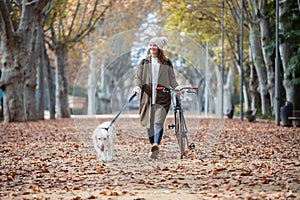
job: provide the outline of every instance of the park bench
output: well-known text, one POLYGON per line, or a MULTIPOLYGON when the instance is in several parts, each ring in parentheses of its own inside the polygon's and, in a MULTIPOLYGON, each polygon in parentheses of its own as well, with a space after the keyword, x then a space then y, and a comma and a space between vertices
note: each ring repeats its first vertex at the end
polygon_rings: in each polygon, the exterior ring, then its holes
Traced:
POLYGON ((69 96, 69 107, 72 115, 73 114, 85 114, 86 112, 86 98, 84 97, 69 96))
POLYGON ((254 122, 256 118, 257 109, 256 108, 252 110, 248 110, 246 113, 246 118, 247 118, 249 122, 254 122))
POLYGON ((291 117, 289 117, 287 118, 293 121, 293 125, 297 127, 300 127, 300 110, 293 110, 293 116, 291 117))

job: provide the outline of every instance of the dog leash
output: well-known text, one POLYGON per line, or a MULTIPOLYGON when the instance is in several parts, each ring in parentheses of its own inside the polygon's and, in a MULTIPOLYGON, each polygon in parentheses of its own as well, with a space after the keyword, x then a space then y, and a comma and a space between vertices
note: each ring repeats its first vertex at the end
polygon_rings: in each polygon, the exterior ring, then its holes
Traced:
POLYGON ((123 106, 119 113, 113 118, 108 127, 104 128, 104 129, 108 131, 109 127, 110 127, 114 124, 116 120, 119 116, 125 109, 137 94, 135 92, 130 98, 127 103, 123 106))

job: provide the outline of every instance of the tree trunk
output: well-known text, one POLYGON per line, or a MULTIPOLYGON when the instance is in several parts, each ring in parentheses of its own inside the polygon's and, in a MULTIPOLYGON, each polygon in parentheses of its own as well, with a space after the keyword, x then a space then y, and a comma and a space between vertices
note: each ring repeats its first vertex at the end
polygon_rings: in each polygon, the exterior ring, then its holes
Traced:
POLYGON ((19 61, 24 68, 24 96, 25 116, 26 120, 31 121, 37 120, 37 105, 36 96, 37 76, 36 67, 37 61, 36 63, 35 47, 37 40, 36 36, 37 36, 36 28, 38 25, 38 16, 36 12, 37 4, 33 6, 26 6, 27 2, 25 0, 22 6, 26 12, 22 13, 22 18, 19 29, 19 34, 21 38, 20 53, 20 59, 19 61))
POLYGON ((208 73, 207 81, 208 85, 207 84, 208 90, 208 113, 210 114, 214 114, 216 113, 216 109, 215 96, 217 96, 217 92, 219 88, 217 80, 215 73, 215 68, 218 68, 218 66, 214 65, 209 65, 208 70, 209 70, 208 73))
POLYGON ((99 102, 99 114, 103 114, 110 113, 112 112, 111 107, 111 95, 110 86, 111 74, 108 70, 101 68, 101 77, 100 90, 98 94, 99 102))
POLYGON ((37 20, 41 15, 43 8, 45 7, 49 0, 42 1, 23 1, 14 13, 11 9, 12 8, 11 1, 0 1, 1 37, 3 52, 2 60, 4 69, 2 74, 0 86, 3 90, 4 102, 4 121, 8 122, 32 120, 36 120, 36 100, 35 96, 36 82, 36 70, 34 53, 35 35, 35 29, 37 22, 37 20), (16 12, 18 16, 14 16, 16 12), (18 17, 18 20, 13 19, 18 17))
POLYGON ((265 65, 262 59, 263 57, 262 53, 260 40, 259 35, 259 28, 258 24, 254 23, 250 23, 250 30, 249 34, 250 40, 250 45, 253 58, 253 62, 255 67, 258 79, 259 85, 259 90, 261 101, 261 110, 263 115, 267 115, 269 114, 270 104, 267 87, 267 81, 265 65))
POLYGON ((98 76, 99 72, 97 72, 96 67, 96 60, 97 58, 94 52, 91 52, 90 55, 89 71, 88 78, 88 115, 91 115, 96 114, 96 92, 98 76))
MULTIPOLYGON (((243 105, 244 105, 246 110, 249 110, 250 106, 249 88, 249 84, 247 83, 245 78, 244 75, 244 70, 242 72, 240 64, 240 60, 244 58, 239 57, 241 56, 240 51, 241 46, 240 45, 240 35, 237 35, 235 38, 235 48, 236 46, 235 52, 235 56, 236 58, 234 64, 234 66, 237 70, 238 68, 239 78, 240 76, 241 77, 241 73, 243 73, 243 86, 244 87, 239 89, 242 90, 243 98, 243 105)), ((239 80, 240 81, 242 81, 241 78, 239 80)), ((246 68, 244 67, 243 67, 243 69, 246 68)), ((242 65, 244 66, 246 65, 242 65)))
MULTIPOLYGON (((256 108, 256 109, 260 107, 260 103, 259 99, 258 88, 257 90, 259 83, 258 85, 258 80, 256 71, 254 66, 253 63, 250 66, 250 73, 249 88, 249 92, 251 99, 251 108, 252 110, 256 108)), ((250 49, 249 51, 249 57, 252 63, 252 55, 250 49)))
POLYGON ((35 52, 36 54, 37 63, 38 79, 38 108, 37 117, 39 120, 43 120, 44 118, 44 106, 45 108, 44 101, 45 103, 44 96, 44 67, 45 63, 44 52, 44 46, 43 41, 44 43, 43 36, 44 32, 43 27, 43 23, 40 22, 37 28, 37 40, 35 52))
POLYGON ((14 51, 6 48, 8 50, 3 52, 3 58, 2 56, 3 66, 1 78, 1 88, 3 91, 3 110, 4 122, 22 122, 26 120, 25 115, 24 104, 23 100, 24 92, 23 93, 24 85, 24 76, 22 70, 23 70, 18 61, 19 61, 18 54, 18 50, 14 51))
POLYGON ((37 109, 36 92, 36 70, 32 70, 32 71, 28 73, 28 71, 26 72, 34 77, 29 78, 27 75, 25 79, 28 79, 25 81, 24 94, 24 102, 26 113, 26 120, 29 121, 33 121, 37 120, 37 109), (35 82, 33 82, 34 80, 35 82))
MULTIPOLYGON (((22 64, 25 68, 24 69, 24 76, 25 80, 24 89, 24 101, 25 111, 26 115, 25 116, 27 121, 33 121, 37 120, 37 106, 36 95, 37 77, 36 66, 37 64, 35 54, 34 55, 35 49, 34 51, 35 42, 34 42, 31 47, 27 47, 20 51, 30 50, 31 53, 25 54, 21 53, 22 58, 23 57, 27 56, 27 58, 21 59, 22 64)), ((32 34, 31 38, 35 38, 36 34, 32 34)))
MULTIPOLYGON (((271 42, 271 37, 272 39, 270 32, 269 21, 266 17, 262 17, 260 20, 261 40, 263 57, 266 68, 267 76, 267 86, 270 98, 271 107, 274 108, 275 94, 275 76, 273 58, 267 54, 267 44, 268 46, 271 42)), ((274 114, 274 110, 272 110, 272 114, 274 114)))
POLYGON ((67 63, 67 55, 68 51, 67 50, 67 46, 64 44, 58 44, 55 48, 56 68, 56 105, 57 117, 60 118, 69 118, 70 116, 69 106, 68 101, 68 84, 67 63))
MULTIPOLYGON (((239 88, 244 92, 242 92, 243 98, 243 104, 245 108, 246 112, 248 109, 249 111, 251 106, 250 103, 250 97, 249 86, 249 82, 246 81, 245 74, 245 70, 243 70, 243 77, 244 75, 243 82, 243 88, 239 88)), ((242 73, 240 68, 242 67, 239 65, 236 66, 240 66, 236 68, 239 70, 239 76, 242 73)), ((243 65, 243 69, 245 69, 245 66, 247 65, 243 65)))
MULTIPOLYGON (((216 94, 213 96, 215 97, 214 101, 216 110, 216 114, 221 116, 222 112, 221 103, 222 105, 222 92, 223 80, 221 70, 220 72, 219 67, 215 67, 215 71, 217 79, 217 85, 216 94)), ((224 113, 224 110, 223 111, 224 113)))
MULTIPOLYGON (((244 77, 243 84, 243 88, 239 88, 243 91, 243 105, 244 105, 246 110, 250 110, 249 109, 251 105, 250 106, 250 102, 249 98, 250 100, 249 93, 250 93, 249 90, 249 85, 246 81, 244 77)), ((240 77, 241 75, 241 69, 240 65, 236 65, 239 67, 237 67, 239 74, 240 77)))
POLYGON ((230 67, 227 75, 226 84, 224 86, 224 106, 225 112, 226 114, 227 110, 232 108, 233 107, 232 96, 234 92, 234 81, 235 67, 233 66, 231 67, 230 67))
POLYGON ((242 90, 243 88, 243 95, 244 103, 246 111, 249 110, 250 110, 251 104, 250 106, 250 102, 249 98, 250 100, 249 94, 250 94, 249 90, 249 86, 245 80, 244 81, 243 86, 242 90))
MULTIPOLYGON (((288 64, 288 62, 292 55, 292 42, 287 39, 281 40, 279 47, 280 56, 282 64, 283 70, 283 85, 285 89, 286 93, 286 100, 291 102, 294 104, 295 102, 294 97, 295 93, 295 89, 288 76, 287 70, 288 64)), ((281 3, 279 7, 279 19, 286 11, 286 5, 283 3, 281 3)), ((286 29, 285 24, 286 26, 285 22, 280 21, 279 24, 279 29, 285 32, 286 29)))
MULTIPOLYGON (((44 45, 44 52, 43 50, 45 61, 47 78, 46 79, 47 86, 48 92, 48 99, 49 104, 48 104, 50 115, 50 119, 55 119, 55 89, 54 82, 55 72, 54 74, 51 70, 51 66, 48 54, 46 49, 44 45)), ((43 44, 45 44, 44 42, 43 44)))

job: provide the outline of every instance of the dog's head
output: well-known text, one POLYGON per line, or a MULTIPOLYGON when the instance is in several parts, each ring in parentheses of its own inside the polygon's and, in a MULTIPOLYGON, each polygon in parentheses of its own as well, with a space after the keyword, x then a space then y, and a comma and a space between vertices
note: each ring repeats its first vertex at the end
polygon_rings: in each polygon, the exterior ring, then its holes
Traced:
POLYGON ((94 135, 94 139, 93 137, 94 141, 98 144, 97 145, 101 151, 105 151, 106 146, 107 147, 109 139, 109 134, 108 130, 104 128, 100 128, 100 129, 95 130, 94 135))

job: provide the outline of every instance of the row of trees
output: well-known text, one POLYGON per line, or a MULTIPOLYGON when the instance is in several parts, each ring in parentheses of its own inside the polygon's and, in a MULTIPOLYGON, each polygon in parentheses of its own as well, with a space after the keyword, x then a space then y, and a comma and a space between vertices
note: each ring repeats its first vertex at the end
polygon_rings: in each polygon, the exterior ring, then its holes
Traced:
POLYGON ((150 1, 146 1, 142 3, 136 0, 127 1, 95 0, 69 0, 65 1, 57 0, 40 0, 32 1, 28 0, 20 1, 17 0, 13 1, 5 0, 0 2, 0 13, 2 72, 0 83, 0 87, 3 91, 4 122, 39 120, 44 118, 44 94, 46 87, 49 99, 50 118, 54 118, 56 113, 58 118, 66 117, 70 117, 68 100, 70 60, 68 58, 70 51, 82 48, 77 55, 83 60, 90 55, 85 48, 90 39, 94 38, 94 43, 100 43, 107 38, 116 33, 130 27, 138 27, 142 20, 157 4, 150 1), (55 77, 53 80, 53 74, 51 70, 51 57, 55 58, 55 77), (36 88, 38 88, 38 100, 36 100, 36 88), (133 17, 136 12, 140 16, 133 17), (96 36, 91 35, 96 32, 96 36))
MULTIPOLYGON (((244 87, 244 97, 246 109, 260 108, 263 115, 271 115, 273 110, 275 97, 275 32, 276 12, 274 0, 244 0, 242 6, 241 1, 233 0, 224 0, 225 52, 225 77, 223 77, 225 86, 225 95, 229 93, 230 98, 241 89, 238 85, 238 81, 233 81, 232 79, 238 80, 238 76, 233 73, 236 69, 245 76, 244 87), (241 8, 244 12, 244 41, 240 41, 241 31, 240 27, 241 19, 241 8), (244 46, 244 57, 240 58, 241 44, 244 46), (244 68, 241 70, 241 58, 243 63, 244 68)), ((218 0, 202 1, 169 0, 164 2, 163 12, 162 16, 168 16, 166 26, 172 30, 180 30, 196 40, 200 43, 208 42, 211 50, 211 54, 219 65, 222 66, 221 32, 222 26, 222 1, 218 0)), ((300 26, 299 22, 300 18, 300 5, 299 1, 290 1, 280 1, 279 13, 280 43, 279 43, 281 90, 281 103, 288 101, 293 102, 295 109, 300 109, 300 95, 296 93, 300 88, 300 26)), ((224 108, 231 107, 226 104, 224 108)))

